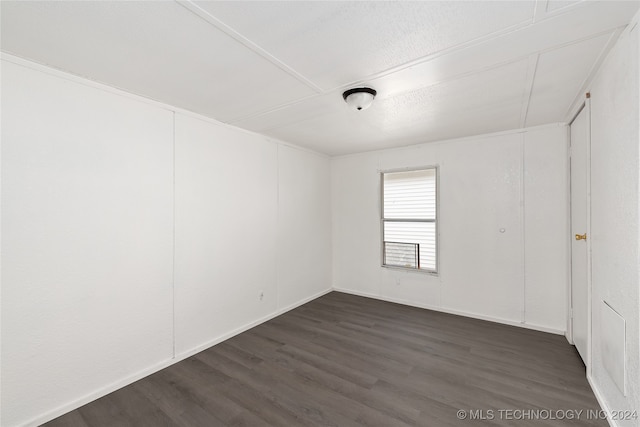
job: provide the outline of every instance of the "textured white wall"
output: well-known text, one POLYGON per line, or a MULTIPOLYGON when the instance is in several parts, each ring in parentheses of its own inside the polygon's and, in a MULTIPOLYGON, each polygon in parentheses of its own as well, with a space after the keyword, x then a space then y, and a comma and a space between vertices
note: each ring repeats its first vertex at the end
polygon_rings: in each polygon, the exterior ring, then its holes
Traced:
POLYGON ((554 126, 480 137, 332 158, 333 284, 338 289, 394 301, 558 332, 565 332, 567 305, 567 151, 566 126, 554 126), (439 250, 440 270, 438 277, 423 273, 380 268, 379 171, 383 170, 439 164, 440 170, 439 250))
POLYGON ((551 326, 556 329, 565 330, 567 323, 569 265, 570 261, 569 232, 569 211, 567 143, 559 132, 566 134, 567 129, 548 128, 526 133, 524 149, 524 180, 525 292, 525 319, 530 324, 551 326))
MULTIPOLYGON (((591 87, 591 201, 592 297, 592 384, 610 410, 634 410, 640 412, 640 389, 639 310, 640 306, 638 258, 639 232, 639 172, 640 118, 639 97, 640 93, 638 60, 639 56, 639 31, 637 25, 632 32, 625 31, 606 59, 591 87), (626 320, 626 371, 627 397, 619 391, 602 364, 602 336, 608 332, 601 329, 601 308, 604 300, 626 320)), ((617 421, 619 426, 640 426, 640 420, 617 421)))
POLYGON ((184 113, 174 113, 172 108, 14 58, 2 61, 2 291, 1 426, 39 424, 331 289, 329 159, 319 154, 270 141, 266 138, 184 113))
POLYGON ((257 317, 263 317, 276 310, 276 246, 277 202, 277 145, 250 134, 244 134, 216 124, 176 114, 176 253, 175 257, 176 317, 176 351, 178 355, 205 344, 231 330, 241 327, 257 317), (259 298, 261 292, 265 293, 263 299, 259 298))
POLYGON ((173 170, 172 113, 166 110, 2 61, 2 422, 3 426, 21 425, 30 419, 87 395, 112 383, 172 357, 172 230, 173 170))
POLYGON ((329 163, 327 157, 296 148, 274 143, 263 137, 245 133, 211 122, 176 114, 176 256, 175 261, 176 355, 186 354, 220 339, 230 332, 326 290, 330 287, 330 230, 329 163))
POLYGON ((278 221, 278 307, 286 307, 306 297, 324 291, 331 283, 331 223, 330 164, 327 159, 295 148, 281 145, 278 149, 279 178, 278 197, 279 212, 278 221))

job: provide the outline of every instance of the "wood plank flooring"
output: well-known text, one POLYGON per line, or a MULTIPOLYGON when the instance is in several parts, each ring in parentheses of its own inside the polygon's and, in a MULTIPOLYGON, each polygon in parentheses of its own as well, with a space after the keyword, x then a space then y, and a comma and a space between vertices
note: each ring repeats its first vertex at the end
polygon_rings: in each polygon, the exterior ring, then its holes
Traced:
POLYGON ((587 411, 600 409, 585 377, 584 367, 575 350, 560 336, 394 304, 337 292, 326 295, 185 360, 47 423, 49 427, 68 426, 252 426, 432 426, 436 427, 477 425, 490 426, 607 426, 606 421, 588 416, 587 411), (458 410, 465 410, 466 419, 458 419, 458 410), (559 410, 584 411, 579 417, 577 412, 552 412, 559 410))

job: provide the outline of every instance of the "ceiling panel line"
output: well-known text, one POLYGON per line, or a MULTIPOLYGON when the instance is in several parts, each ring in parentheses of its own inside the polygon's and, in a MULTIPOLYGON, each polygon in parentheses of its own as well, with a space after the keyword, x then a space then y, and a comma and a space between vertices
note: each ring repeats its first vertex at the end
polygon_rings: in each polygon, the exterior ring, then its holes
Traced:
MULTIPOLYGON (((493 71, 498 69, 524 61, 533 56, 538 56, 538 54, 526 55, 522 56, 485 67, 468 72, 447 77, 434 82, 431 84, 427 85, 400 91, 393 93, 393 96, 401 96, 412 92, 418 89, 432 88, 457 81, 467 79, 475 75, 493 71)), ((284 126, 292 126, 319 117, 316 115, 312 118, 308 117, 288 123, 284 126)), ((283 124, 275 124, 275 125, 261 129, 260 132, 264 133, 283 127, 283 124)), ((302 101, 302 100, 299 101, 294 101, 277 109, 283 109, 302 101)), ((248 118, 257 117, 268 114, 277 110, 273 110, 258 115, 254 115, 248 118)), ((306 99, 319 97, 323 95, 312 95, 306 99)), ((336 94, 336 100, 341 99, 338 92, 336 94)), ((230 122, 230 124, 234 124, 234 122, 230 122)))
POLYGON ((597 33, 592 33, 583 37, 577 38, 567 42, 561 43, 542 49, 535 51, 535 53, 542 54, 550 52, 559 49, 567 47, 572 45, 579 44, 585 41, 603 36, 609 34, 613 34, 622 30, 626 27, 624 26, 616 28, 613 28, 601 31, 597 33))
POLYGON ((337 86, 324 92, 327 93, 358 85, 387 76, 414 66, 429 62, 438 58, 471 48, 491 41, 528 27, 532 25, 531 21, 527 20, 515 25, 510 26, 498 31, 485 35, 476 38, 438 51, 412 60, 377 73, 372 74, 361 79, 337 86))
POLYGON ((578 0, 574 3, 561 6, 554 9, 551 8, 551 0, 547 0, 546 15, 549 16, 555 16, 555 15, 567 12, 567 10, 585 6, 585 3, 595 0, 578 0))
POLYGON ((555 9, 551 9, 551 0, 536 0, 536 10, 535 15, 534 22, 538 22, 567 12, 567 9, 573 9, 577 7, 581 7, 585 6, 584 0, 579 0, 572 4, 564 5, 555 9))
POLYGON ((592 66, 574 98, 567 108, 565 115, 565 121, 568 122, 573 117, 573 113, 579 104, 581 104, 584 98, 584 93, 586 93, 594 78, 611 49, 623 32, 626 27, 622 27, 617 29, 611 33, 609 39, 598 56, 598 57, 592 66))
POLYGON ((227 25, 211 14, 192 2, 192 0, 174 0, 180 5, 230 37, 245 47, 268 61, 313 90, 318 93, 322 93, 325 91, 312 81, 283 62, 255 43, 245 37, 227 25))
MULTIPOLYGON (((427 85, 421 86, 416 89, 422 89, 435 86, 470 77, 470 76, 495 69, 521 61, 530 55, 524 55, 488 66, 479 68, 466 72, 449 76, 449 77, 441 79, 427 85)), ((316 94, 285 103, 265 111, 251 114, 246 116, 233 119, 227 122, 232 125, 243 121, 266 115, 289 107, 296 104, 315 98, 330 94, 329 92, 322 94, 316 94)), ((413 91, 417 88, 395 92, 391 95, 396 96, 413 91)), ((337 95, 336 99, 342 99, 340 95, 345 86, 334 91, 337 95)), ((273 127, 261 130, 266 131, 280 127, 280 124, 273 127)))
POLYGON ((310 95, 290 101, 284 103, 259 112, 252 113, 245 116, 240 116, 232 119, 227 122, 230 124, 238 123, 250 119, 272 113, 305 101, 320 97, 328 93, 323 93, 321 94, 314 94, 310 95))
MULTIPOLYGON (((483 19, 478 12, 467 16, 461 6, 458 14, 450 14, 457 9, 435 5, 429 12, 430 20, 418 19, 421 8, 410 7, 392 8, 397 12, 413 13, 403 17, 399 14, 388 10, 386 18, 379 14, 385 7, 322 6, 296 7, 275 6, 278 13, 271 13, 270 5, 305 3, 297 1, 255 2, 255 5, 235 6, 230 3, 242 4, 247 2, 215 2, 192 0, 182 0, 192 2, 242 36, 253 41, 292 68, 307 76, 321 87, 324 93, 331 92, 339 87, 358 85, 365 78, 375 78, 400 70, 454 49, 474 44, 500 36, 532 23, 536 0, 509 3, 523 6, 505 8, 504 21, 497 18, 503 14, 499 7, 483 19), (337 46, 335 55, 328 55, 320 51, 315 57, 341 59, 333 68, 330 63, 311 60, 299 60, 309 53, 302 48, 305 41, 320 50, 332 50, 327 43, 318 40, 335 40, 343 46, 337 46), (464 34, 456 38, 442 30, 456 27, 445 24, 460 21, 458 33, 464 34), (315 31, 318 25, 333 29, 334 33, 315 31), (366 40, 355 37, 373 30, 373 36, 366 40), (349 43, 363 44, 362 49, 348 49, 349 43), (352 72, 342 73, 324 70, 334 68, 342 71, 345 67, 352 72), (287 40, 288 31, 295 31, 293 40, 287 40), (417 33, 426 35, 424 40, 413 36, 417 33), (379 44, 373 43, 376 48, 371 48, 371 40, 379 40, 379 44), (393 34, 395 39, 385 40, 386 35, 393 34), (349 60, 357 56, 361 61, 357 63, 349 60), (272 29, 268 28, 271 21, 276 26, 272 29), (298 21, 296 12, 303 12, 298 21), (352 34, 350 38, 335 39, 352 34), (371 20, 366 19, 369 13, 373 16, 371 20), (311 20, 314 13, 318 21, 311 20), (316 75, 323 70, 325 75, 316 75), (367 57, 359 56, 368 53, 367 57)), ((316 4, 359 4, 404 3, 370 1, 354 2, 308 2, 316 4)), ((455 2, 433 2, 442 4, 455 2)), ((416 4, 421 2, 403 2, 416 4)))
MULTIPOLYGON (((531 55, 524 55, 504 61, 458 74, 456 74, 435 81, 430 84, 418 87, 418 89, 422 89, 439 85, 462 79, 500 67, 521 61, 531 55)), ((314 98, 318 98, 331 92, 326 93, 310 95, 306 97, 284 103, 276 107, 260 112, 253 113, 248 115, 232 119, 227 122, 230 124, 234 124, 266 115, 267 115, 314 98)), ((398 96, 416 89, 416 88, 410 89, 392 93, 393 96, 398 96)), ((335 90, 334 92, 338 94, 347 86, 335 90)), ((275 126, 271 128, 262 129, 266 131, 280 127, 275 126)))
MULTIPOLYGON (((530 29, 538 24, 554 20, 562 20, 564 16, 569 16, 575 9, 588 9, 590 5, 583 1, 575 5, 563 7, 552 13, 547 13, 548 0, 536 0, 544 3, 542 19, 536 20, 533 15, 531 19, 476 38, 409 61, 374 74, 369 75, 364 78, 340 85, 324 91, 324 93, 334 92, 334 91, 363 84, 369 81, 381 78, 395 73, 439 58, 448 55, 476 47, 483 44, 488 43, 517 32, 530 29)), ((549 50, 586 39, 591 38, 593 34, 579 40, 577 39, 564 44, 560 44, 547 48, 549 50)), ((611 31, 611 28, 604 31, 597 34, 599 35, 611 31)))
POLYGON ((11 63, 21 67, 51 76, 60 79, 90 88, 145 104, 177 114, 193 118, 231 130, 253 136, 259 136, 271 140, 275 143, 283 144, 323 156, 327 155, 306 147, 289 142, 283 141, 273 137, 268 137, 259 133, 232 125, 206 115, 186 109, 155 99, 120 88, 60 69, 6 52, 0 50, 0 61, 11 63))
MULTIPOLYGON (((323 89, 311 83, 316 91, 321 95, 361 85, 365 85, 374 80, 388 76, 411 67, 426 63, 441 57, 478 46, 531 27, 538 23, 551 19, 556 19, 568 12, 563 9, 574 9, 575 6, 563 8, 551 15, 546 12, 548 0, 537 0, 534 16, 529 20, 502 29, 450 47, 412 60, 377 73, 372 74, 360 79, 328 89, 323 89), (536 15, 539 4, 542 18, 536 19, 536 15)), ((266 55, 298 75, 298 73, 261 48, 206 12, 202 11, 233 33, 257 48, 266 55)), ((234 118, 229 122, 237 122, 269 113, 271 109, 241 117, 234 118)), ((552 46, 545 50, 550 50, 581 41, 592 36, 581 39, 577 39, 567 43, 552 46)), ((307 99, 307 98, 289 102, 273 108, 274 111, 307 99)), ((175 0, 181 3, 187 2, 192 4, 190 0, 175 0)), ((201 10, 197 5, 192 6, 201 10)), ((219 24, 211 23, 216 26, 219 24)))
MULTIPOLYGON (((439 51, 410 61, 405 63, 351 82, 326 90, 314 85, 317 94, 294 100, 260 111, 228 119, 228 123, 237 123, 277 111, 318 96, 336 92, 356 86, 370 84, 374 81, 415 66, 428 63, 437 59, 500 40, 512 34, 530 30, 543 22, 557 21, 559 27, 563 26, 564 16, 570 15, 569 10, 582 9, 588 9, 588 5, 580 2, 574 6, 562 8, 552 14, 547 13, 548 0, 537 0, 535 9, 530 20, 526 20, 503 29, 439 51), (542 13, 543 18, 538 21, 534 22, 534 17, 537 12, 542 13)), ((287 68, 288 72, 294 73, 304 79, 301 75, 278 59, 218 19, 189 0, 176 0, 190 9, 192 7, 198 9, 201 13, 206 15, 203 19, 215 26, 223 29, 226 33, 230 33, 234 38, 239 37, 243 43, 250 44, 249 48, 258 49, 261 55, 267 55, 270 60, 275 61, 287 68)), ((521 59, 535 52, 540 53, 572 44, 594 36, 592 33, 588 36, 533 51, 528 52, 516 59, 521 59)), ((492 63, 490 67, 484 67, 473 70, 479 72, 497 64, 492 63)), ((452 77, 457 78, 464 77, 463 73, 452 77)), ((598 33, 598 35, 611 31, 611 28, 606 31, 598 33)))
POLYGON ((310 149, 332 154, 388 148, 564 121, 565 110, 574 111, 575 96, 582 98, 612 46, 637 23, 638 0, 632 2, 532 0, 517 4, 479 6, 473 2, 420 5, 368 2, 320 3, 270 2, 209 2, 205 0, 176 0, 168 2, 28 2, 14 1, 2 2, 2 49, 41 64, 50 64, 50 74, 63 70, 161 103, 207 117, 223 126, 230 125, 274 139, 294 142, 310 149), (352 112, 342 100, 342 92, 356 84, 372 85, 379 93, 373 108, 363 113, 352 112))
POLYGON ((548 0, 536 0, 535 8, 534 13, 533 23, 539 22, 545 18, 547 14, 548 2, 548 0))
POLYGON ((520 121, 520 126, 524 127, 525 125, 530 103, 530 101, 533 90, 538 63, 539 58, 540 54, 536 53, 537 54, 530 55, 526 81, 524 90, 522 107, 520 121))
MULTIPOLYGON (((464 78, 496 68, 520 61, 528 57, 533 56, 537 57, 542 54, 578 43, 607 34, 612 33, 610 29, 601 32, 558 44, 542 49, 527 53, 523 55, 510 59, 449 76, 445 78, 437 80, 428 85, 419 87, 422 88, 434 86, 456 80, 464 78)), ((308 100, 332 93, 340 92, 356 85, 369 84, 379 78, 386 77, 386 76, 360 80, 356 83, 336 87, 333 91, 328 91, 323 93, 311 95, 284 103, 269 109, 230 119, 227 123, 234 124, 266 115, 287 108, 291 106, 308 100)), ((401 91, 393 94, 395 96, 407 91, 401 91)), ((441 56, 457 53, 453 51, 441 56)), ((621 31, 621 27, 613 31, 621 31)))

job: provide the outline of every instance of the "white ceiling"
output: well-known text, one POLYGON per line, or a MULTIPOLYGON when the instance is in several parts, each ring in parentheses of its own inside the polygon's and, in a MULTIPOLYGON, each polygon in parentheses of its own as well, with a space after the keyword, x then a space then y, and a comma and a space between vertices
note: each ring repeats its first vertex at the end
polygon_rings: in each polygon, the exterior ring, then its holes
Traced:
POLYGON ((145 1, 141 2, 81 1, 1 1, 1 47, 3 51, 273 137, 333 155, 400 146, 568 120, 571 105, 583 93, 587 79, 640 6, 639 1, 517 1, 336 2, 268 2, 145 1), (379 91, 372 108, 360 112, 348 109, 341 96, 345 89, 363 84, 379 91))

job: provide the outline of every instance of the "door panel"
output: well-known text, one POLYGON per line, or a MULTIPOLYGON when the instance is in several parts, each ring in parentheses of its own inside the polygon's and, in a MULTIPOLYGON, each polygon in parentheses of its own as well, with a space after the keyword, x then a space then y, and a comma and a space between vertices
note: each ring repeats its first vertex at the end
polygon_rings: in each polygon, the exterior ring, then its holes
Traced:
POLYGON ((571 298, 573 318, 572 320, 573 340, 577 349, 586 365, 588 365, 588 347, 589 343, 588 330, 589 308, 588 285, 588 255, 587 240, 583 238, 587 231, 588 197, 588 174, 589 114, 587 105, 579 114, 571 125, 571 215, 572 245, 571 268, 572 276, 571 298))

